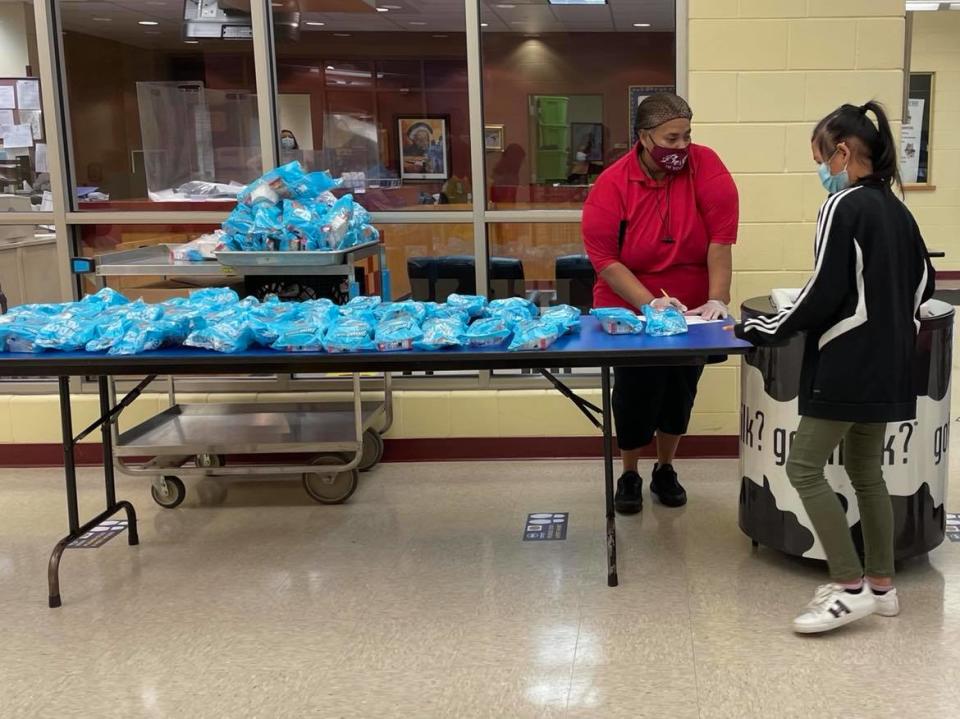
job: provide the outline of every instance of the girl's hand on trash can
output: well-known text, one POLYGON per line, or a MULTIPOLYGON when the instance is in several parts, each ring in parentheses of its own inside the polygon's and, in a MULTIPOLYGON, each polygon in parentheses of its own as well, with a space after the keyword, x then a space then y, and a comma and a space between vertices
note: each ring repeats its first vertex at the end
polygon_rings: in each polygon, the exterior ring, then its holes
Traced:
POLYGON ((719 300, 709 300, 707 303, 687 313, 692 316, 699 316, 706 321, 712 321, 720 319, 727 319, 730 314, 727 305, 719 300))

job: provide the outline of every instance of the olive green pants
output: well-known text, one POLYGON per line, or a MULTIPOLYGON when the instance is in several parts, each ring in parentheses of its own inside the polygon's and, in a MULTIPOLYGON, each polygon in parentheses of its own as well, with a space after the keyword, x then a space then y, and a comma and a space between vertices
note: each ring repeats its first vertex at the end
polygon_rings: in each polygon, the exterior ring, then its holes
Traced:
POLYGON ((860 514, 865 553, 866 575, 873 577, 892 577, 894 573, 893 522, 892 506, 882 472, 882 454, 886 425, 835 421, 802 417, 787 463, 787 475, 800 496, 826 554, 831 578, 839 582, 855 582, 865 574, 853 542, 844 510, 838 497, 825 478, 824 467, 836 447, 844 440, 844 465, 856 494, 860 514))

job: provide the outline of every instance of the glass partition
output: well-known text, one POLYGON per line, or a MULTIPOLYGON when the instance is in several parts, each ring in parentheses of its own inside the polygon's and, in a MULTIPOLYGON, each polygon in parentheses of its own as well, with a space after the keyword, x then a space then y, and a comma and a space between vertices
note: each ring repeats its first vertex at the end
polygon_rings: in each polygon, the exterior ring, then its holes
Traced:
POLYGON ((109 3, 80 0, 56 0, 63 33, 63 68, 66 76, 75 204, 79 210, 168 210, 229 208, 238 188, 262 173, 249 2, 210 3, 191 0, 176 2, 117 0, 109 3))
POLYGON ((441 204, 446 210, 471 209, 472 199, 464 4, 460 2, 430 3, 429 12, 409 4, 357 3, 341 3, 337 12, 325 11, 323 2, 293 13, 286 5, 274 4, 281 161, 299 160, 312 169, 326 169, 339 176, 346 173, 357 200, 371 211, 423 210, 441 204))
POLYGON ((629 150, 633 143, 632 111, 644 96, 656 91, 675 89, 675 9, 673 0, 608 0, 603 5, 505 3, 489 0, 481 2, 485 141, 488 183, 487 200, 489 209, 580 209, 591 184, 602 171, 629 150))

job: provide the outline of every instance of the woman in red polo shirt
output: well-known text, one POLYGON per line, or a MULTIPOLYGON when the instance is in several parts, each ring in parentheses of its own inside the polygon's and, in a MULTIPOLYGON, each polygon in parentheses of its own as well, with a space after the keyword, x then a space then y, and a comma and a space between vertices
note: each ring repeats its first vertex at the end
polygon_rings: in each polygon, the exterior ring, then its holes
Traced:
MULTIPOLYGON (((691 143, 691 108, 677 95, 664 93, 648 96, 638 107, 635 130, 639 139, 633 150, 607 169, 598 179, 584 206, 582 228, 585 247, 597 274, 594 296, 594 307, 624 307, 635 311, 644 305, 672 305, 708 320, 727 318, 732 268, 731 250, 737 236, 739 202, 736 186, 717 154, 709 148, 691 143)), ((672 465, 680 439, 686 433, 703 366, 677 367, 616 368, 612 403, 623 467, 616 494, 616 509, 623 514, 642 510, 642 480, 637 470, 641 451, 656 438, 658 461, 653 470, 651 490, 665 506, 678 507, 686 504, 686 494, 672 465)))

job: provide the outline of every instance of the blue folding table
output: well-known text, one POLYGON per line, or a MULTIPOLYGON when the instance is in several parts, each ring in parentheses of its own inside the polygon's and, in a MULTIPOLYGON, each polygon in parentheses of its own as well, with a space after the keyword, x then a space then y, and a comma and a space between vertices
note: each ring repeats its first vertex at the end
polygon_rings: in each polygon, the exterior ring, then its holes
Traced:
POLYGON ((112 453, 112 427, 121 412, 134 401, 157 375, 207 375, 253 373, 345 372, 355 374, 369 372, 523 369, 537 369, 603 431, 607 568, 608 586, 617 586, 616 546, 610 368, 626 366, 695 365, 726 355, 743 354, 752 348, 718 323, 692 324, 687 334, 661 338, 629 335, 611 336, 604 333, 593 317, 583 317, 581 332, 563 337, 544 352, 509 352, 503 347, 478 349, 460 348, 433 352, 419 351, 388 353, 367 352, 346 354, 308 353, 287 353, 258 348, 230 355, 188 348, 159 350, 134 356, 114 356, 82 352, 49 352, 38 354, 0 353, 0 377, 58 377, 69 528, 68 535, 58 542, 51 556, 48 573, 50 607, 60 606, 59 567, 61 556, 69 545, 122 510, 127 514, 128 544, 138 545, 136 514, 131 502, 116 499, 112 453), (80 524, 77 495, 75 450, 77 443, 99 429, 102 437, 106 500, 106 509, 86 523, 80 524), (75 437, 72 423, 69 378, 75 376, 99 378, 100 418, 75 437), (603 407, 597 407, 576 395, 543 367, 600 368, 603 407), (108 377, 147 377, 119 402, 112 402, 108 377))

